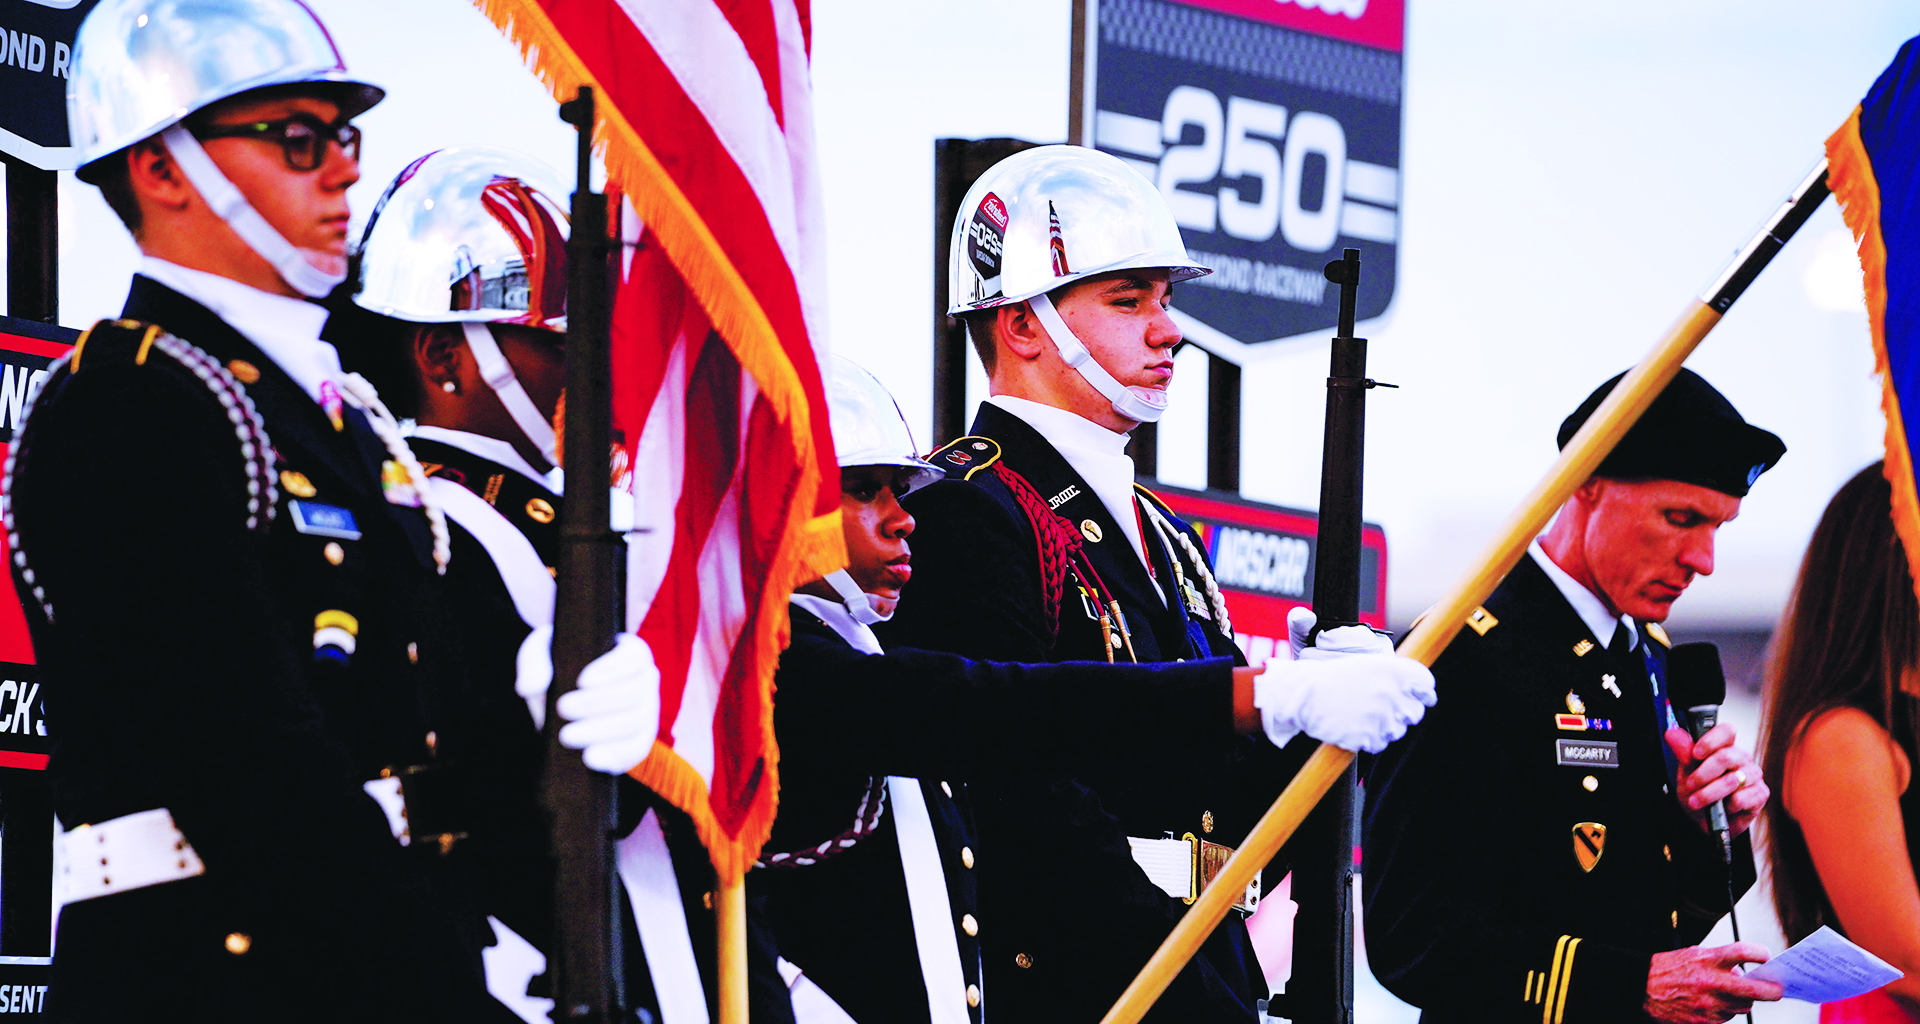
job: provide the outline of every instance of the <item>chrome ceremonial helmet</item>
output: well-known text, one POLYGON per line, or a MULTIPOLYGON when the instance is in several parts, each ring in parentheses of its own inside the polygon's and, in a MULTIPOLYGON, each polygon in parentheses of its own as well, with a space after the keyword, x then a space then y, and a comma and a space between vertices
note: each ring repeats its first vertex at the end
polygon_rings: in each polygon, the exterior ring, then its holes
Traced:
MULTIPOLYGON (((945 470, 921 458, 903 414, 887 389, 867 370, 844 357, 830 356, 824 382, 838 467, 844 468, 871 466, 903 467, 912 470, 906 489, 908 493, 944 478, 945 470)), ((824 577, 856 621, 870 625, 890 617, 880 615, 846 569, 838 570, 824 577)))
POLYGON ((465 146, 436 151, 417 159, 399 174, 376 205, 359 245, 360 287, 354 302, 373 313, 415 323, 460 323, 480 372, 524 434, 553 463, 557 463, 553 428, 524 392, 486 323, 515 324, 563 333, 566 327, 568 215, 555 197, 565 194, 556 174, 534 157, 497 147, 465 146))
POLYGON ((218 101, 270 86, 311 85, 338 104, 343 122, 381 101, 384 90, 351 77, 324 26, 299 0, 104 0, 85 17, 76 35, 66 93, 71 144, 80 152, 79 178, 98 185, 104 159, 156 134, 211 208, 294 287, 313 298, 325 295, 344 278, 344 260, 330 254, 302 253, 267 223, 217 168, 181 122, 195 112, 218 101))
POLYGON ((1130 268, 1166 268, 1175 283, 1213 272, 1190 258, 1172 213, 1157 188, 1119 158, 1083 146, 1053 145, 1022 151, 993 166, 973 184, 962 203, 951 234, 948 260, 949 316, 1027 300, 1067 362, 1110 401, 1117 413, 1139 422, 1157 422, 1166 407, 1164 392, 1123 387, 1097 362, 1061 320, 1046 293, 1084 278, 1130 268))

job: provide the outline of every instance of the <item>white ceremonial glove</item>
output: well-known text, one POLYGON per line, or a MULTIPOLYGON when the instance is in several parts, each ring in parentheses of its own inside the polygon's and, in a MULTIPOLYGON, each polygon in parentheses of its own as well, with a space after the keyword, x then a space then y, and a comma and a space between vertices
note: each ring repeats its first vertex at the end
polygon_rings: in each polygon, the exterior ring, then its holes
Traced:
POLYGON ((1345 626, 1323 631, 1309 647, 1308 638, 1317 623, 1317 616, 1309 607, 1299 606, 1289 610, 1287 625, 1290 651, 1294 659, 1319 660, 1353 654, 1391 654, 1394 647, 1389 636, 1379 633, 1364 625, 1345 626))
POLYGON ((565 722, 557 736, 562 746, 581 751, 587 767, 610 774, 623 774, 644 760, 655 742, 660 720, 659 672, 646 642, 631 634, 621 634, 612 650, 589 663, 580 673, 576 689, 561 695, 555 708, 565 722))
POLYGON ((553 677, 553 667, 551 659, 552 627, 548 625, 535 628, 524 640, 517 653, 515 693, 526 700, 537 730, 544 727, 548 691, 553 677))
POLYGON ((1267 671, 1255 679, 1254 701, 1268 738, 1279 747, 1301 732, 1327 743, 1350 750, 1379 753, 1423 717, 1425 709, 1436 704, 1434 681, 1428 668, 1418 662, 1389 653, 1344 654, 1307 648, 1299 661, 1270 663, 1267 671))

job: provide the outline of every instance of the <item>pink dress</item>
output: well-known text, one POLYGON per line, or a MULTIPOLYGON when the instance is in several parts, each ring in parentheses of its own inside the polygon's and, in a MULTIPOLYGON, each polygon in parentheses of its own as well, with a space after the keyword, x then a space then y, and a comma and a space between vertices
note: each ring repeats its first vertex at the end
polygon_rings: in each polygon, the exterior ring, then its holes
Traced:
POLYGON ((1903 1005, 1883 989, 1878 989, 1844 1001, 1822 1004, 1820 1015, 1821 1024, 1916 1024, 1920 1018, 1907 1010, 1903 1005))

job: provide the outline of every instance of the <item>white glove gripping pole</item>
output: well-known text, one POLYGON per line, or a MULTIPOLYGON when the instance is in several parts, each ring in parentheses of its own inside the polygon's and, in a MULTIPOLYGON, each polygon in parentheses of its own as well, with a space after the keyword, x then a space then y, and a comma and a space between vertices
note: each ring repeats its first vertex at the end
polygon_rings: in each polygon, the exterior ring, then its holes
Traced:
POLYGON ((1096 360, 1082 342, 1069 329, 1048 297, 1043 293, 1027 300, 1039 321, 1047 330, 1064 360, 1109 401, 1117 415, 1143 423, 1156 423, 1166 411, 1169 399, 1163 390, 1134 386, 1123 386, 1096 360))
POLYGON ((309 298, 323 298, 345 279, 346 258, 298 249, 267 222, 225 176, 187 129, 177 124, 160 134, 176 164, 215 214, 225 221, 252 250, 270 263, 286 283, 309 298), (310 261, 314 257, 339 260, 337 271, 323 270, 310 261))
POLYGON ((550 465, 558 465, 555 434, 550 421, 539 412, 518 381, 509 362, 501 352, 487 324, 466 322, 462 326, 469 349, 473 352, 480 373, 527 439, 537 447, 550 465))
POLYGON ((891 619, 891 614, 881 615, 872 606, 867 594, 860 589, 847 570, 843 569, 829 574, 823 578, 835 590, 854 621, 868 626, 891 619))

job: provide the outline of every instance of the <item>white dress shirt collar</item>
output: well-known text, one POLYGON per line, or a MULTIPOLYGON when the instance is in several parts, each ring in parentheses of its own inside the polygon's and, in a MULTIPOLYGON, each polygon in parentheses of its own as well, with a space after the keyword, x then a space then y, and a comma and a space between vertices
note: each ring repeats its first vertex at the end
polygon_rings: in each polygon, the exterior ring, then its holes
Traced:
POLYGON ((869 654, 879 654, 883 652, 876 636, 868 626, 854 620, 843 604, 807 594, 793 593, 790 597, 791 602, 819 618, 832 630, 856 650, 869 654))
POLYGON ((1615 624, 1623 624, 1627 630, 1627 650, 1633 650, 1637 646, 1638 634, 1634 619, 1624 613, 1616 617, 1609 613, 1603 601, 1584 586, 1576 581, 1549 557, 1536 539, 1529 547, 1529 553, 1554 583, 1602 647, 1608 647, 1614 634, 1615 624))
POLYGON ((225 277, 188 268, 151 256, 142 256, 139 273, 200 303, 262 350, 315 401, 319 401, 320 383, 341 377, 342 370, 336 349, 318 337, 329 315, 327 309, 308 301, 262 291, 225 277))
POLYGON ((431 425, 415 425, 408 436, 438 441, 519 472, 554 493, 559 495, 558 472, 542 473, 534 469, 509 442, 488 436, 431 425))
POLYGON ((1010 395, 994 395, 984 400, 1012 414, 1039 432, 1087 483, 1128 539, 1132 551, 1146 564, 1138 516, 1134 507, 1134 464, 1124 451, 1129 435, 1113 431, 1071 412, 1010 395))

